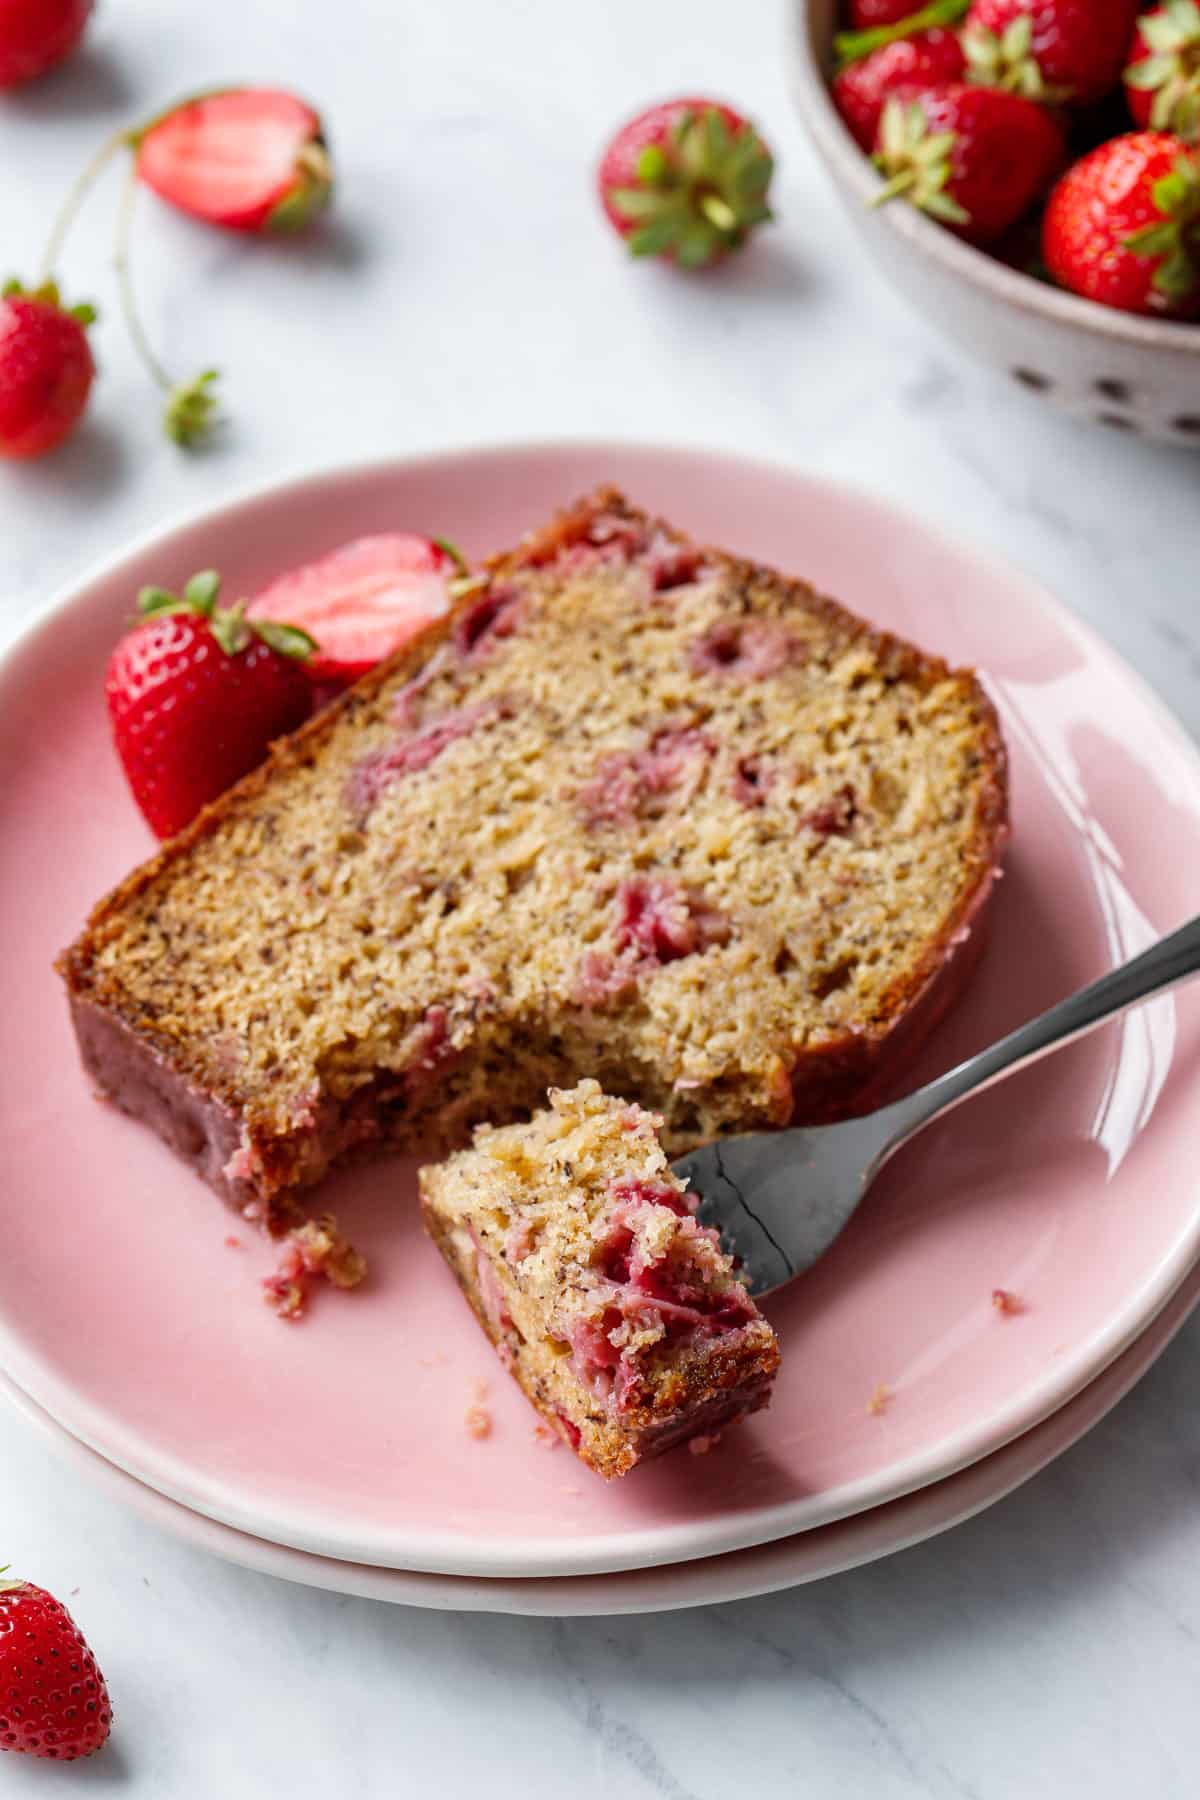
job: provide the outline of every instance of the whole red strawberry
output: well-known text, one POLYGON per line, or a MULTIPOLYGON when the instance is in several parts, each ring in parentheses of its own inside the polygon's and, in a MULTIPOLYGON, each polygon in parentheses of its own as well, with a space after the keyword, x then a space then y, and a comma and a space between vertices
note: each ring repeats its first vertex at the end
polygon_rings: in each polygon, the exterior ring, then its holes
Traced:
POLYGON ((4 1580, 0 1569, 0 1749, 68 1762, 90 1754, 103 1746, 111 1729, 112 1713, 106 1685, 91 1650, 67 1610, 46 1591, 28 1582, 4 1580))
POLYGON ((874 162, 889 179, 874 203, 878 205, 900 194, 977 246, 993 243, 1010 228, 1053 179, 1063 155, 1063 135, 1056 121, 1045 108, 1014 93, 957 83, 913 96, 892 97, 885 103, 874 162))
POLYGON ((250 232, 298 229, 330 201, 333 173, 320 117, 309 105, 288 92, 265 89, 237 89, 213 94, 180 103, 134 136, 137 176, 163 199, 188 214, 225 227, 250 232))
POLYGON ((1195 0, 1165 0, 1164 4, 1151 8, 1138 20, 1125 77, 1125 89, 1130 112, 1138 125, 1171 132, 1191 143, 1200 138, 1200 4, 1195 0))
POLYGON ((202 808, 262 761, 272 740, 297 728, 311 712, 311 690, 302 663, 315 647, 305 632, 272 620, 247 622, 242 606, 218 610, 219 577, 210 570, 191 578, 181 598, 158 588, 146 588, 139 597, 140 622, 115 646, 106 673, 106 695, 116 748, 134 796, 153 831, 164 839, 183 828, 202 808))
POLYGON ((1200 152, 1186 148, 1171 134, 1147 132, 1122 136, 1101 145, 1067 171, 1050 196, 1043 222, 1042 257, 1053 278, 1073 292, 1126 312, 1186 317, 1200 315, 1200 152))
POLYGON ((9 88, 43 74, 64 60, 82 38, 94 0, 0 0, 0 89, 9 88))
POLYGON ((96 317, 90 305, 65 309, 53 282, 28 292, 16 281, 8 282, 0 299, 0 458, 32 459, 56 447, 70 434, 85 408, 96 370, 84 328, 96 317))
POLYGON ((607 216, 635 256, 663 256, 688 269, 711 264, 742 245, 751 229, 772 216, 766 203, 774 159, 753 126, 729 106, 705 97, 684 97, 651 107, 625 124, 606 148, 598 170, 599 193, 607 216))
POLYGON ((964 32, 964 45, 976 80, 1035 98, 1067 99, 1086 105, 1102 98, 1118 84, 1138 9, 1138 0, 972 0, 964 32))
POLYGON ((965 58, 957 33, 936 27, 910 38, 898 39, 843 67, 834 79, 833 90, 835 104, 859 145, 869 153, 875 146, 883 106, 889 94, 908 88, 917 89, 959 81, 965 73, 965 58))

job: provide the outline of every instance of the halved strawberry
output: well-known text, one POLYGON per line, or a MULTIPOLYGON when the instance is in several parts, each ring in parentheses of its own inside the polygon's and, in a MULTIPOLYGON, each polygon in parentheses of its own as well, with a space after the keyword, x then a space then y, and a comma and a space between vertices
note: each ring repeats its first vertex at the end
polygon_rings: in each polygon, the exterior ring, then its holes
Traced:
POLYGON ((450 604, 449 583, 466 565, 450 543, 403 532, 366 537, 349 543, 317 561, 281 575, 250 602, 247 616, 285 621, 305 629, 318 646, 304 667, 320 686, 346 686, 415 637, 425 626, 444 615, 450 604))
POLYGON ((163 199, 188 214, 229 228, 247 231, 298 229, 330 199, 333 175, 320 117, 309 105, 287 92, 267 89, 240 89, 214 93, 180 103, 136 135, 135 153, 138 176, 163 199))

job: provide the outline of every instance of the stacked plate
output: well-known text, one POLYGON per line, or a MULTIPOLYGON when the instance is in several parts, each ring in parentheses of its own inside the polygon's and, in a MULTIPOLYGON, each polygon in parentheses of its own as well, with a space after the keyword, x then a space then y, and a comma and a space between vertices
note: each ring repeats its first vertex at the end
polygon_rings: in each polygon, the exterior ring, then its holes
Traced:
POLYGON ((1185 988, 959 1109, 890 1164, 868 1205, 820 1265, 769 1304, 786 1360, 773 1406, 701 1458, 679 1452, 610 1487, 534 1437, 534 1416, 499 1367, 417 1223, 413 1166, 396 1161, 346 1173, 321 1195, 372 1261, 372 1281, 351 1297, 321 1292, 303 1324, 282 1325, 257 1298, 270 1252, 151 1137, 90 1097, 50 963, 96 898, 150 849, 109 747, 101 690, 103 663, 138 587, 215 565, 239 592, 360 533, 400 528, 450 533, 474 555, 502 546, 578 492, 608 480, 697 534, 803 574, 876 622, 986 673, 1012 752, 1015 832, 986 959, 968 995, 910 1081, 924 1080, 1140 948, 1191 913, 1200 883, 1200 758, 1180 731, 1110 652, 1031 584, 862 494, 730 457, 600 443, 494 449, 397 463, 291 483, 155 537, 101 572, 30 631, 0 666, 0 786, 7 881, 0 897, 6 1004, 0 1016, 5 1254, 0 1261, 0 1362, 10 1396, 94 1476, 170 1529, 233 1559, 303 1581, 420 1604, 550 1613, 620 1611, 685 1605, 779 1588, 884 1554, 954 1523, 1010 1490, 1096 1422, 1154 1358, 1197 1298, 1200 1202, 1189 1166, 1189 1074, 1200 1044, 1200 996, 1185 988), (474 1439, 463 1421, 483 1382, 493 1432, 474 1439))

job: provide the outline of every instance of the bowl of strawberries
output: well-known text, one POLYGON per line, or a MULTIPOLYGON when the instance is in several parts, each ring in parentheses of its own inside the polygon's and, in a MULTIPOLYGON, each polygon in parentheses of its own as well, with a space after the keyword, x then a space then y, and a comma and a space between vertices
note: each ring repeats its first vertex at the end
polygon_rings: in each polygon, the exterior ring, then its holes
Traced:
POLYGON ((1200 0, 811 0, 799 14, 798 93, 812 140, 873 254, 901 292, 928 318, 1011 380, 1086 419, 1158 440, 1200 448, 1200 0))

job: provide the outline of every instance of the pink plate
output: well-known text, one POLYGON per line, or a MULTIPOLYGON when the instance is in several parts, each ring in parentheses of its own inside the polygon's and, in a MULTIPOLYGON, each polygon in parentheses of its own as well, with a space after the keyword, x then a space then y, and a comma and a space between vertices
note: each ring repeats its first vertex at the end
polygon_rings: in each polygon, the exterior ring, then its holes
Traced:
POLYGON ((68 1431, 144 1482, 198 1512, 275 1543, 369 1565, 479 1576, 585 1575, 706 1557, 783 1537, 888 1502, 989 1454, 1062 1406, 1134 1341, 1182 1283, 1200 1248, 1188 1091, 1200 1042, 1200 994, 1165 999, 960 1110, 893 1163, 868 1206, 821 1266, 772 1304, 786 1367, 773 1407, 702 1459, 677 1454, 610 1488, 532 1438, 533 1415, 501 1372, 416 1222, 410 1169, 394 1162, 332 1182, 324 1197, 372 1258, 373 1282, 353 1297, 320 1294, 308 1323, 285 1327, 257 1299, 269 1253, 145 1132, 94 1102, 79 1071, 51 961, 98 895, 150 848, 107 743, 100 684, 105 655, 141 582, 175 585, 198 567, 219 566, 232 590, 252 591, 280 568, 363 532, 405 528, 453 534, 473 555, 503 545, 575 493, 608 479, 695 532, 806 574, 878 622, 985 670, 1002 711, 1013 757, 1016 833, 988 955, 969 996, 913 1079, 948 1065, 1184 919, 1200 890, 1200 762, 1186 739, 1110 652, 1025 579, 861 493, 722 454, 576 443, 441 455, 297 481, 156 536, 58 603, 0 666, 0 941, 5 947, 5 1006, 0 1013, 0 1131, 6 1144, 5 1253, 0 1262, 0 1366, 68 1431), (477 1381, 488 1381, 494 1434, 475 1442, 462 1421, 477 1381), (991 1303, 996 1287, 1020 1295, 1023 1311, 1003 1317, 991 1303))
POLYGON ((908 1548, 968 1520, 1013 1491, 1073 1445, 1122 1399, 1173 1339, 1200 1297, 1200 1271, 1195 1270, 1138 1339, 1072 1400, 1027 1433, 965 1469, 896 1500, 821 1527, 741 1551, 676 1564, 602 1575, 534 1579, 467 1577, 373 1567, 319 1556, 256 1538, 196 1513, 134 1479, 69 1435, 2 1374, 0 1389, 31 1424, 46 1434, 78 1472, 157 1527, 187 1543, 249 1569, 336 1592, 431 1609, 493 1612, 550 1617, 613 1615, 663 1611, 743 1599, 822 1579, 908 1548))

